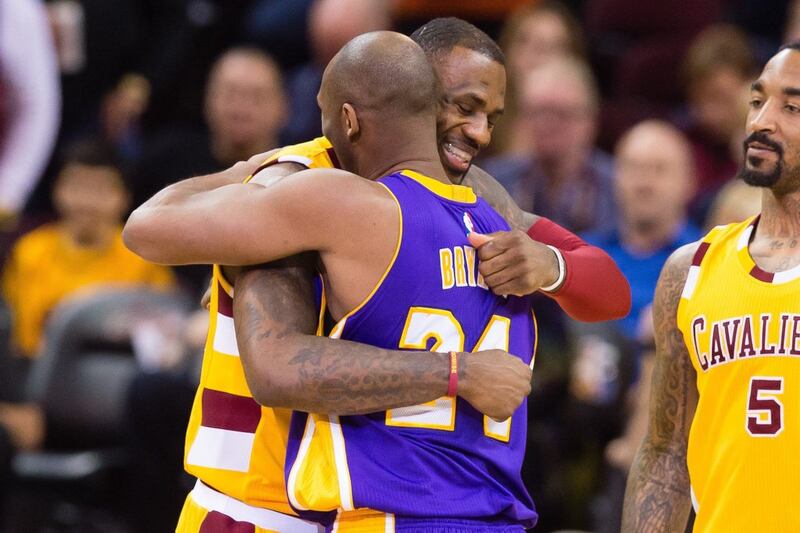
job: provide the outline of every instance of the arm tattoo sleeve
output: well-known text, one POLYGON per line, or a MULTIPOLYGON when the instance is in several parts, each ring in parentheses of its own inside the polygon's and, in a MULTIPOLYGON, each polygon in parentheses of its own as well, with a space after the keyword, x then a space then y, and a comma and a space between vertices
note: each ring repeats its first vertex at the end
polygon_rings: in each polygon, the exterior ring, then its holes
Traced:
POLYGON ((313 302, 312 270, 307 267, 283 263, 246 271, 235 280, 234 312, 238 344, 248 383, 255 399, 264 405, 321 413, 360 414, 430 401, 446 393, 449 371, 447 354, 390 350, 347 341, 314 336, 317 320, 313 302))
POLYGON ((695 374, 682 336, 676 324, 677 308, 695 247, 695 243, 682 248, 675 253, 664 268, 658 283, 654 305, 654 319, 656 331, 656 360, 653 378, 648 431, 629 474, 623 513, 622 532, 685 532, 690 507, 690 489, 686 456, 689 431, 697 401, 695 374))

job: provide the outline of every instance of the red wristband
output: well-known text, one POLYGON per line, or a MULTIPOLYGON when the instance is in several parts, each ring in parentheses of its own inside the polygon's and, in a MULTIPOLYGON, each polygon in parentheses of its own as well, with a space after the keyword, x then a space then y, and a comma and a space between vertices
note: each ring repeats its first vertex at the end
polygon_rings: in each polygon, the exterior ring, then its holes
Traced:
POLYGON ((457 359, 458 353, 454 351, 449 352, 450 358, 450 372, 447 393, 446 395, 449 397, 456 397, 457 393, 458 375, 458 363, 457 359))

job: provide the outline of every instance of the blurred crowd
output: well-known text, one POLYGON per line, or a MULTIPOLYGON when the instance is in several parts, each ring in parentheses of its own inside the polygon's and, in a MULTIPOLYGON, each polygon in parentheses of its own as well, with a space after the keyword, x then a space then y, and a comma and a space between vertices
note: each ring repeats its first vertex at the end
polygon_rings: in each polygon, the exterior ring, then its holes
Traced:
POLYGON ((165 185, 187 177, 219 171, 251 155, 321 135, 316 96, 324 66, 345 42, 362 32, 392 28, 408 33, 434 16, 459 16, 495 36, 505 52, 508 81, 505 112, 479 165, 498 178, 522 208, 546 216, 608 252, 628 277, 634 298, 631 313, 619 322, 587 325, 571 322, 549 298, 533 298, 541 332, 531 400, 525 480, 542 516, 537 531, 569 530, 618 531, 626 475, 644 431, 653 346, 650 306, 659 271, 671 252, 713 226, 744 219, 760 210, 759 194, 734 179, 742 154, 747 97, 752 77, 781 43, 800 38, 800 0, 470 0, 0 0, 0 258, 3 262, 0 319, 0 469, 0 531, 169 531, 190 484, 181 475, 181 450, 208 320, 199 303, 210 273, 207 267, 166 268, 144 262, 121 245, 121 225, 130 211, 165 185), (96 387, 87 402, 118 404, 117 440, 91 439, 91 407, 63 404, 96 387), (103 356, 133 361, 111 391, 103 356), (57 402, 46 395, 48 379, 69 380, 76 390, 57 402), (92 315, 85 310, 109 295, 126 309, 92 315), (101 450, 93 469, 77 461, 81 453, 101 450), (74 412, 83 411, 82 425, 74 423, 74 412))

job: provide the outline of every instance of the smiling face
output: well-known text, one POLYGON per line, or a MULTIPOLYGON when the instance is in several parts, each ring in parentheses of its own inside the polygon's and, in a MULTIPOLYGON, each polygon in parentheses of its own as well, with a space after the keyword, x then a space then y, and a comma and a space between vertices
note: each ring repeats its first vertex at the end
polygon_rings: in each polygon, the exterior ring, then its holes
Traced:
POLYGON ((780 52, 768 62, 758 80, 752 84, 746 130, 747 137, 744 143, 745 159, 740 176, 749 185, 771 188, 777 192, 790 192, 800 189, 800 51, 788 49, 780 52))
POLYGON ((489 144, 494 126, 504 110, 506 83, 505 68, 498 62, 476 51, 457 46, 450 51, 433 58, 433 65, 441 82, 442 98, 437 120, 438 148, 441 159, 449 178, 455 182, 460 182, 478 153, 489 144))

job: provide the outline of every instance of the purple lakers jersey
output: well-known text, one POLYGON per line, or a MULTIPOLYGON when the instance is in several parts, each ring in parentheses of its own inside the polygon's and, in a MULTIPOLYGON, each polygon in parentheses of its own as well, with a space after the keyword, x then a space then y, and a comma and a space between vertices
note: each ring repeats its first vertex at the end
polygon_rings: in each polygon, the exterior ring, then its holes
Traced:
MULTIPOLYGON (((506 530, 533 526, 538 516, 520 478, 526 438, 526 401, 509 420, 498 422, 483 415, 461 398, 443 397, 428 403, 360 416, 341 416, 294 413, 287 451, 286 472, 289 501, 300 514, 328 523, 373 511, 386 516, 382 531, 392 531, 395 521, 426 523, 475 523, 506 530)), ((431 350, 440 352, 503 349, 532 365, 536 340, 536 326, 527 298, 499 297, 488 290, 477 268, 477 255, 465 236, 472 230, 485 234, 510 229, 504 220, 468 187, 447 185, 408 170, 378 180, 394 195, 400 211, 401 229, 395 254, 380 283, 364 302, 339 321, 330 336, 390 349, 431 350)))

